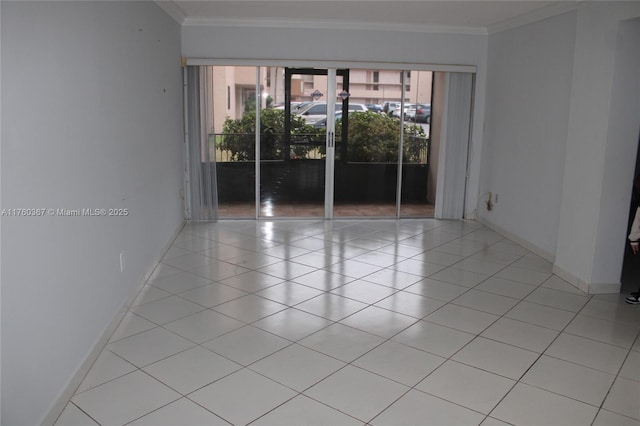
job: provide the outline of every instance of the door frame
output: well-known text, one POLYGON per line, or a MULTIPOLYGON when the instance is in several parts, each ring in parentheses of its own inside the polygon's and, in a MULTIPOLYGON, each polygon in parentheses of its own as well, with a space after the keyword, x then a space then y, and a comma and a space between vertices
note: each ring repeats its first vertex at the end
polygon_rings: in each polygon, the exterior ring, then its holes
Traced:
MULTIPOLYGON (((284 96, 284 107, 285 113, 283 150, 285 163, 290 161, 291 132, 291 80, 293 75, 327 75, 326 99, 327 105, 326 117, 335 117, 335 103, 331 102, 337 94, 337 77, 342 76, 342 89, 348 92, 349 88, 349 69, 323 68, 305 68, 285 67, 284 96)), ((324 215, 324 219, 333 219, 334 189, 335 139, 335 121, 327 119, 325 143, 325 160, 324 215)), ((342 101, 342 116, 340 133, 342 141, 347 141, 348 133, 348 98, 342 101)), ((346 143, 341 143, 342 158, 346 158, 346 143)), ((260 217, 260 208, 258 207, 258 217, 260 217)))
MULTIPOLYGON (((349 91, 349 68, 307 68, 285 67, 285 81, 284 85, 285 99, 285 122, 284 126, 285 138, 285 145, 284 149, 287 150, 290 146, 290 130, 291 126, 290 122, 291 106, 291 75, 328 75, 329 70, 334 69, 337 76, 343 76, 343 90, 349 91)), ((343 115, 341 133, 341 140, 346 140, 348 128, 348 111, 347 102, 343 102, 342 109, 343 115)), ((342 158, 346 158, 346 145, 343 144, 342 158)), ((336 85, 334 81, 334 88, 331 92, 335 91, 336 85)), ((329 86, 326 93, 330 93, 329 86)))
MULTIPOLYGON (((453 72, 463 72, 470 73, 476 76, 479 71, 475 65, 447 65, 424 63, 414 63, 396 62, 392 63, 372 62, 335 61, 327 60, 254 59, 222 58, 214 59, 210 58, 184 58, 182 66, 247 66, 256 67, 256 79, 260 80, 258 70, 264 67, 317 67, 322 70, 330 67, 343 68, 394 70, 407 70, 453 72)), ((477 163, 469 158, 469 173, 465 198, 465 210, 474 205, 478 198, 473 190, 477 188, 477 163)), ((483 111, 475 108, 471 114, 472 126, 472 136, 469 141, 470 145, 478 142, 479 137, 477 116, 483 117, 483 111)), ((483 97, 484 93, 475 84, 472 93, 473 98, 479 95, 483 97)), ((256 203, 256 219, 261 217, 259 213, 259 203, 256 203)), ((259 81, 256 81, 257 97, 261 88, 259 81)), ((185 186, 190 188, 190 182, 186 181, 185 186)), ((470 213, 465 211, 465 216, 470 213)), ((474 212, 471 212, 472 217, 474 212)))

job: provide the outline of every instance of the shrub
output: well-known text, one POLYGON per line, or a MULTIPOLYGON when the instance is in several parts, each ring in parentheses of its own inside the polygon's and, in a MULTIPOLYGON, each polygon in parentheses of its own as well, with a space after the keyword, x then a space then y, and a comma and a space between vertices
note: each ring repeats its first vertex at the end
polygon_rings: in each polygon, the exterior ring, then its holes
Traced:
MULTIPOLYGON (((231 161, 255 161, 255 120, 256 116, 255 111, 246 111, 240 119, 226 119, 223 128, 224 137, 218 142, 218 149, 231 151, 231 161)), ((262 109, 260 116, 261 148, 261 158, 269 160, 282 159, 284 143, 283 139, 284 131, 284 110, 262 109)), ((314 133, 313 127, 305 124, 302 118, 291 116, 291 134, 296 135, 302 135, 314 133)), ((292 146, 292 155, 303 158, 311 148, 305 145, 292 146)))
MULTIPOLYGON (((399 119, 371 112, 354 112, 349 115, 347 154, 347 162, 370 162, 393 163, 397 162, 400 125, 399 119)), ((231 151, 231 161, 251 161, 255 159, 255 111, 248 111, 239 119, 227 119, 224 124, 223 131, 225 135, 218 143, 218 149, 231 151)), ((261 158, 268 160, 283 159, 284 136, 284 110, 264 109, 261 112, 261 158)), ((326 150, 324 144, 318 142, 324 141, 325 129, 319 130, 305 124, 304 119, 291 115, 291 158, 305 158, 310 150, 317 148, 324 155, 326 150)), ((403 163, 417 163, 422 161, 428 143, 423 128, 419 125, 404 124, 403 163)), ((340 134, 341 120, 336 122, 337 136, 340 134)), ((337 145, 336 155, 339 160, 342 152, 337 145)))
MULTIPOLYGON (((355 112, 349 115, 348 130, 347 158, 349 162, 372 162, 393 163, 398 161, 398 150, 400 127, 400 120, 385 115, 368 112, 355 112)), ((422 127, 418 125, 410 125, 405 123, 404 130, 403 153, 403 162, 419 162, 427 144, 426 135, 422 127)), ((338 122, 336 128, 342 123, 338 122)))

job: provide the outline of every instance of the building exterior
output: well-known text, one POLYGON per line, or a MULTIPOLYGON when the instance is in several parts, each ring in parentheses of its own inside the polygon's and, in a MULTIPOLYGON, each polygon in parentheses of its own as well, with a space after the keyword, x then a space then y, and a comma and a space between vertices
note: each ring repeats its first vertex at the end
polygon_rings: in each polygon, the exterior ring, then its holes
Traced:
MULTIPOLYGON (((214 133, 221 133, 225 118, 235 119, 241 117, 249 102, 253 106, 251 99, 255 98, 256 84, 256 68, 239 66, 217 66, 211 68, 211 72, 206 76, 214 103, 208 106, 208 113, 212 120, 211 127, 214 133)), ((349 102, 356 103, 381 105, 386 101, 400 101, 402 95, 401 70, 349 69, 349 102)), ((285 72, 283 67, 260 67, 261 97, 262 106, 283 105, 285 100, 284 86, 285 72)), ((413 71, 406 72, 405 81, 405 103, 431 103, 432 80, 433 73, 429 71, 413 71)), ((291 81, 291 102, 313 101, 313 93, 317 90, 324 94, 319 100, 326 100, 327 76, 293 74, 291 81)), ((343 91, 342 77, 337 78, 337 93, 343 91)))

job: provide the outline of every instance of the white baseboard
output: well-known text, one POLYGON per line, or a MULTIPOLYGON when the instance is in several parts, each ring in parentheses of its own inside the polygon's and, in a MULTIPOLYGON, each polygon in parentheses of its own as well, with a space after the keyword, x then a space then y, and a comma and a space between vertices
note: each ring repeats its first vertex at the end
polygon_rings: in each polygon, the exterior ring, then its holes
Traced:
POLYGON ((553 263, 553 273, 578 289, 588 294, 605 294, 620 293, 621 283, 588 283, 576 276, 555 264, 555 256, 540 248, 528 242, 495 224, 477 216, 476 221, 490 228, 534 253, 553 263))
POLYGON ((526 249, 552 263, 556 262, 555 261, 555 255, 544 250, 536 246, 512 233, 489 221, 477 215, 475 220, 484 225, 504 236, 510 240, 520 245, 526 249))
POLYGON ((587 294, 616 294, 620 293, 621 283, 588 283, 554 264, 553 269, 553 273, 573 285, 587 294))
POLYGON ((174 233, 165 247, 164 247, 142 279, 131 292, 130 296, 101 334, 84 360, 73 375, 58 397, 47 412, 40 424, 43 426, 53 426, 95 362, 117 328, 132 304, 144 286, 146 282, 166 252, 168 251, 172 244, 183 228, 186 222, 184 220, 174 233))
POLYGON ((621 289, 621 283, 594 283, 590 285, 588 293, 591 294, 619 294, 621 289))
POLYGON ((554 263, 552 272, 559 277, 585 293, 589 294, 589 284, 583 280, 572 274, 555 264, 554 263))

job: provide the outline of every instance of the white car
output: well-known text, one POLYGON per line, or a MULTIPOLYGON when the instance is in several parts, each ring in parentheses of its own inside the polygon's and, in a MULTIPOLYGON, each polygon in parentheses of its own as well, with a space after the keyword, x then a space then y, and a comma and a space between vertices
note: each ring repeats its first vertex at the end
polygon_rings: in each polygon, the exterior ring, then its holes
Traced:
MULTIPOLYGON (((404 106, 405 119, 407 119, 407 113, 412 107, 415 111, 415 104, 409 103, 405 103, 404 106)), ((401 109, 398 105, 398 108, 394 109, 391 115, 398 118, 400 117, 400 109, 401 109)))
MULTIPOLYGON (((326 102, 316 102, 299 111, 296 115, 305 119, 306 124, 314 125, 318 121, 322 119, 326 118, 327 112, 327 106, 326 102)), ((348 106, 348 111, 359 111, 363 112, 368 111, 368 109, 365 104, 349 103, 348 106)), ((339 112, 342 111, 342 107, 340 104, 336 104, 335 110, 339 112)))
MULTIPOLYGON (((308 106, 312 102, 291 102, 290 105, 290 109, 292 114, 296 113, 300 110, 308 106)), ((273 106, 273 109, 278 110, 285 110, 285 105, 281 104, 280 104, 273 106)))
POLYGON ((400 108, 400 104, 402 104, 398 101, 386 101, 382 104, 383 112, 388 115, 392 115, 392 114, 395 109, 400 108))

